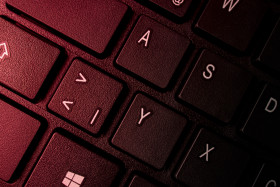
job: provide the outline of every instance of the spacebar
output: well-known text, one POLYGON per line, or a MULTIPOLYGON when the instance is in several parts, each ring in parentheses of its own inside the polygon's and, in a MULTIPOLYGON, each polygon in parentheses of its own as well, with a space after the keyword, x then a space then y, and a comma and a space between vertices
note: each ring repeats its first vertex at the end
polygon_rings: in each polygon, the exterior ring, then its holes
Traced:
POLYGON ((83 46, 97 53, 102 54, 113 36, 124 16, 128 8, 126 5, 115 0, 85 0, 81 1, 73 0, 53 1, 47 0, 42 0, 34 2, 34 0, 7 0, 8 7, 18 11, 31 17, 60 33, 60 34, 76 44, 77 42, 83 46))

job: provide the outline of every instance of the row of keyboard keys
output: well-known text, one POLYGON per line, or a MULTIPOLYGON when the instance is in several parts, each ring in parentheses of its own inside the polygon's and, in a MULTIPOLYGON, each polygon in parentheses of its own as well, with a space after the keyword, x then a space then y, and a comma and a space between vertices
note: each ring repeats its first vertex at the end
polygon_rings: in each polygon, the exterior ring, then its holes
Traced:
POLYGON ((24 96, 30 99, 34 99, 37 95, 43 83, 47 77, 53 66, 60 54, 60 50, 52 45, 32 35, 14 24, 11 23, 2 18, 0 18, 0 67, 1 70, 0 75, 0 82, 6 86, 10 88, 24 96))
POLYGON ((32 0, 7 0, 7 4, 17 9, 50 27, 75 41, 100 54, 104 53, 107 46, 116 31, 124 16, 128 8, 125 4, 119 2, 114 0, 85 0, 81 1, 71 0, 55 1, 51 2, 48 0, 43 0, 35 2, 32 0))
POLYGON ((41 125, 40 121, 39 121, 18 109, 5 102, 0 100, 0 158, 1 167, 0 168, 0 178, 5 181, 9 181, 12 177, 12 176, 29 147, 38 131, 41 125))

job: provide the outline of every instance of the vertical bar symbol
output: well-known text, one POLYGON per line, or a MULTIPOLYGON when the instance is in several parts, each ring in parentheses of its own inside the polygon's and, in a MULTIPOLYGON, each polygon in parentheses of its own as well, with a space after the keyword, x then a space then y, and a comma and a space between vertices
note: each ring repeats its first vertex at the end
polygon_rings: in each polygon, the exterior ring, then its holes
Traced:
POLYGON ((97 109, 95 113, 90 122, 90 126, 91 124, 92 126, 98 117, 101 111, 100 109, 97 109))

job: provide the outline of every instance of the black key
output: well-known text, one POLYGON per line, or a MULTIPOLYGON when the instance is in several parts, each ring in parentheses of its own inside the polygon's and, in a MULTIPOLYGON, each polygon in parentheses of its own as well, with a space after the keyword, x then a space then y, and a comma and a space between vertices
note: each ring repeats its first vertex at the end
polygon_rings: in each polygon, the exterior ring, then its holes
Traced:
POLYGON ((150 0, 150 1, 166 10, 171 13, 179 17, 181 17, 185 16, 188 9, 191 3, 191 0, 150 0))
POLYGON ((178 114, 156 102, 148 98, 143 95, 137 94, 133 102, 121 123, 121 124, 113 138, 112 143, 130 154, 144 161, 158 169, 161 169, 164 165, 174 146, 182 132, 187 122, 187 120, 182 116, 178 114))
POLYGON ((54 64, 58 57, 60 53, 59 49, 43 41, 23 30, 17 26, 7 21, 0 17, 0 70, 1 68, 0 77, 0 82, 5 85, 9 87, 15 91, 25 96, 30 99, 34 99, 54 64))
POLYGON ((123 87, 121 83, 106 75, 90 67, 79 60, 75 60, 70 67, 58 88, 50 102, 48 108, 53 111, 86 129, 94 134, 98 133, 106 118, 113 106, 121 91, 123 87))
POLYGON ((112 185, 115 179, 119 172, 120 168, 117 164, 104 158, 98 154, 87 149, 81 146, 69 139, 59 134, 55 133, 48 144, 35 168, 26 184, 27 187, 42 186, 60 186, 77 187, 81 186, 86 187, 91 187, 95 186, 106 187, 112 185))
POLYGON ((32 0, 7 0, 8 4, 52 28, 66 36, 98 53, 103 53, 108 44, 128 9, 126 5, 114 0, 85 0, 81 1, 73 0, 67 0, 51 2, 47 0, 36 1, 36 3, 32 0))
POLYGON ((278 51, 278 50, 280 47, 279 40, 280 42, 280 19, 279 19, 269 38, 266 43, 261 52, 257 60, 258 61, 271 69, 278 71, 280 71, 280 62, 279 64, 280 59, 280 55, 278 51))
POLYGON ((279 144, 280 140, 279 133, 280 129, 279 125, 280 121, 280 108, 279 104, 280 100, 280 88, 270 85, 266 85, 264 89, 256 103, 245 125, 242 129, 242 132, 248 136, 258 141, 275 150, 280 151, 279 144))
POLYGON ((0 100, 0 151, 0 161, 1 165, 0 170, 0 177, 2 180, 9 181, 19 164, 35 136, 40 127, 40 122, 37 120, 14 107, 0 100))
POLYGON ((249 161, 250 156, 245 152, 234 145, 219 137, 214 134, 202 129, 199 133, 182 163, 179 169, 176 174, 176 178, 180 181, 184 183, 189 186, 202 187, 208 186, 223 187, 235 187, 239 181, 241 177, 243 172, 246 168, 249 161))
POLYGON ((129 185, 129 187, 157 187, 157 185, 153 183, 148 180, 137 175, 135 175, 131 181, 129 185))
POLYGON ((165 88, 168 84, 177 67, 181 60, 189 45, 189 40, 169 29, 157 22, 147 17, 142 16, 138 21, 130 36, 116 61, 118 65, 121 66, 161 88, 165 88))
POLYGON ((241 51, 247 50, 249 44, 252 39, 262 20, 266 11, 266 5, 263 0, 245 0, 247 1, 239 0, 210 0, 207 5, 204 11, 196 24, 196 28, 197 28, 213 36, 231 46, 241 51))
POLYGON ((273 166, 268 164, 264 164, 261 169, 252 187, 277 187, 280 183, 280 168, 276 166, 273 166))
POLYGON ((234 114, 236 109, 240 102, 251 80, 251 75, 250 75, 242 69, 230 63, 221 57, 206 51, 204 51, 201 55, 195 67, 179 95, 179 98, 186 102, 187 102, 209 114, 224 122, 229 122, 232 118, 234 114))

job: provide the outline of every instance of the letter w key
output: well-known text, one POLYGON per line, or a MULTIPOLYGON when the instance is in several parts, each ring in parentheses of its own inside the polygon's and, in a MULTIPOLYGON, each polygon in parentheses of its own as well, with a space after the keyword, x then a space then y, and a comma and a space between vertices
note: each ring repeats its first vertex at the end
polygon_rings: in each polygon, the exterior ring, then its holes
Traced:
POLYGON ((239 2, 239 0, 224 0, 223 7, 221 8, 225 9, 228 5, 229 7, 228 8, 228 12, 231 12, 239 2))

